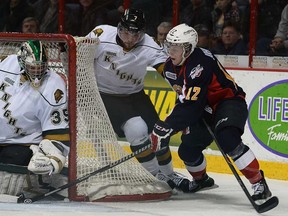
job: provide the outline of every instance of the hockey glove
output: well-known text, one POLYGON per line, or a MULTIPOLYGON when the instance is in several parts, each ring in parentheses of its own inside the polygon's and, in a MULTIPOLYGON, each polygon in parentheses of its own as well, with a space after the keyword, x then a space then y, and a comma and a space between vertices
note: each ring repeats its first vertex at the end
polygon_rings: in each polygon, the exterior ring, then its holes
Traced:
POLYGON ((155 123, 151 136, 152 150, 155 152, 167 147, 169 144, 171 134, 173 131, 173 129, 166 123, 163 121, 159 120, 155 123))
POLYGON ((62 169, 66 162, 66 156, 68 155, 68 151, 67 150, 61 142, 56 141, 52 140, 45 139, 40 142, 39 146, 35 145, 31 145, 30 148, 33 152, 33 155, 28 165, 28 170, 36 174, 40 174, 42 175, 47 174, 51 174, 60 173, 62 169))

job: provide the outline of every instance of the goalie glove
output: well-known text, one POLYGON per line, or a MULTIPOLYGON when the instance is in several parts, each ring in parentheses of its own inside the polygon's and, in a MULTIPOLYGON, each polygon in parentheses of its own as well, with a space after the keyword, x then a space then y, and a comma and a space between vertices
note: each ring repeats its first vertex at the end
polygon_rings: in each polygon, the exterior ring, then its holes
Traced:
POLYGON ((155 123, 151 136, 152 150, 155 152, 167 147, 169 145, 170 137, 173 131, 173 129, 166 123, 163 121, 159 120, 155 123))
POLYGON ((64 146, 61 142, 53 140, 51 140, 45 139, 40 142, 39 146, 35 145, 31 145, 30 148, 33 152, 33 155, 28 165, 28 170, 36 174, 40 174, 42 175, 47 174, 51 174, 60 173, 62 169, 66 162, 66 155, 67 157, 69 150, 67 149, 69 148, 64 146))

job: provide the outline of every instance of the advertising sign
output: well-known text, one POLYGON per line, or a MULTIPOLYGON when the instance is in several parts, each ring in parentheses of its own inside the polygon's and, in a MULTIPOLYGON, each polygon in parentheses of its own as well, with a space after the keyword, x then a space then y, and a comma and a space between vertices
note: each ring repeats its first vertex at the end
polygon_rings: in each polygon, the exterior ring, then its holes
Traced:
POLYGON ((248 121, 251 132, 256 140, 265 148, 270 151, 274 153, 284 157, 288 157, 288 80, 282 80, 277 82, 272 83, 266 86, 257 93, 252 100, 250 104, 249 111, 249 116, 248 121))

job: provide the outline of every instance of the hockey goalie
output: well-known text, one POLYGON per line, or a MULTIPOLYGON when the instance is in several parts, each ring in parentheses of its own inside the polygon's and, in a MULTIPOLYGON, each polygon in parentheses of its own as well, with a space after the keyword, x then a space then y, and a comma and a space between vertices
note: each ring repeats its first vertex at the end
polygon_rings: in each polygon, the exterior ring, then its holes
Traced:
MULTIPOLYGON (((48 59, 47 49, 40 40, 28 40, 22 44, 20 50, 15 54, 5 56, 0 63, 0 120, 1 124, 0 137, 0 194, 17 195, 24 191, 37 192, 42 189, 53 184, 51 176, 56 175, 61 172, 66 162, 66 158, 69 152, 69 136, 66 83, 59 74, 48 70, 48 59), (27 174, 26 166, 31 174, 27 174)), ((58 185, 64 184, 57 182, 58 185)))

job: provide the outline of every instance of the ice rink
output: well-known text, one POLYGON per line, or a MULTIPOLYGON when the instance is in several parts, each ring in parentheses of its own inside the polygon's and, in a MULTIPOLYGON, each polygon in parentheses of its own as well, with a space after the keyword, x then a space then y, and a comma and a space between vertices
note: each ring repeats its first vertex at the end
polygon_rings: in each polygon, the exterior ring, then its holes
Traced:
MULTIPOLYGON (((3 216, 64 216, 136 216, 210 216, 247 216, 262 215, 257 213, 251 205, 234 176, 227 174, 209 173, 220 187, 214 189, 198 192, 194 194, 181 194, 183 193, 174 194, 169 200, 161 201, 130 202, 98 203, 85 203, 43 200, 30 204, 0 203, 0 215, 3 216)), ((266 179, 274 196, 278 196, 280 203, 276 208, 261 214, 268 216, 288 216, 288 181, 266 179)), ((250 191, 250 184, 242 177, 243 180, 250 191)), ((186 172, 182 170, 178 170, 187 175, 188 176, 186 172)))

